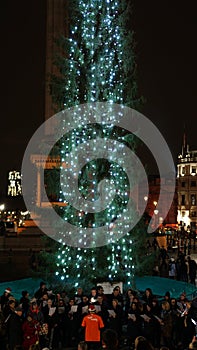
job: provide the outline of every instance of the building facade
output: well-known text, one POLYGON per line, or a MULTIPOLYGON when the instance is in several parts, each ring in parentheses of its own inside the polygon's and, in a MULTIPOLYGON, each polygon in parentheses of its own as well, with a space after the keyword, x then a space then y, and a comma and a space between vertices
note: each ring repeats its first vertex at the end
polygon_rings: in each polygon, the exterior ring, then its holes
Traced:
MULTIPOLYGON (((173 225, 177 224, 177 188, 174 189, 174 184, 171 179, 166 178, 162 178, 158 175, 149 175, 148 178, 149 193, 144 197, 144 201, 146 202, 146 206, 145 210, 144 215, 148 222, 152 217, 154 213, 157 226, 158 225, 173 225), (173 200, 169 209, 168 205, 168 199, 169 193, 174 193, 173 200), (166 192, 163 193, 162 197, 160 197, 160 190, 161 184, 165 186, 166 192), (160 200, 160 205, 161 211, 157 210, 157 205, 160 200)), ((140 186, 138 191, 144 193, 144 188, 140 186)), ((140 200, 139 205, 140 207, 140 200)))
POLYGON ((183 147, 182 153, 178 156, 177 173, 177 184, 178 202, 177 204, 178 214, 177 218, 178 224, 188 230, 195 231, 197 226, 197 150, 193 151, 189 151, 189 145, 187 148, 183 147))

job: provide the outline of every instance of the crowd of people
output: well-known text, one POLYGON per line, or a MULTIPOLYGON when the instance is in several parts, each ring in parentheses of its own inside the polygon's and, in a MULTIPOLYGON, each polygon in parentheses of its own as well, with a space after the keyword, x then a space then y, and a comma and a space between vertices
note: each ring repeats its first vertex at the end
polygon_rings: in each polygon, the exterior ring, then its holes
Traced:
POLYGON ((105 294, 102 285, 94 287, 86 294, 82 288, 77 289, 75 294, 70 297, 65 290, 55 293, 48 289, 45 282, 41 282, 39 287, 32 297, 27 290, 22 292, 20 300, 15 299, 10 288, 6 289, 0 298, 1 311, 0 324, 0 350, 15 350, 52 349, 77 348, 78 343, 89 349, 98 349, 101 344, 101 338, 105 331, 110 330, 116 333, 119 346, 130 349, 136 348, 136 339, 145 339, 153 349, 159 349, 166 346, 168 350, 181 349, 188 349, 190 343, 194 343, 196 333, 197 315, 197 301, 188 299, 185 293, 181 293, 179 298, 173 298, 167 290, 162 298, 154 295, 149 287, 142 293, 130 289, 123 293, 118 285, 114 288, 111 294, 105 294))
POLYGON ((157 249, 159 249, 158 263, 157 263, 154 268, 153 275, 156 275, 162 277, 168 277, 179 281, 188 282, 196 286, 197 265, 196 261, 189 255, 186 255, 184 251, 180 250, 178 252, 177 256, 171 254, 171 258, 169 252, 169 251, 163 247, 157 249))

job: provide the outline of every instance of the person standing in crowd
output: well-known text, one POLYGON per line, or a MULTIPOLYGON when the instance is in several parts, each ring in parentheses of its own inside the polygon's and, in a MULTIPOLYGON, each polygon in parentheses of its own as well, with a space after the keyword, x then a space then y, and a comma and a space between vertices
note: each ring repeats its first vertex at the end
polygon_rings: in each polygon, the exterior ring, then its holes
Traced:
POLYGON ((179 255, 180 261, 180 281, 187 282, 188 282, 189 265, 185 255, 186 254, 182 253, 179 255))
POLYGON ((134 300, 134 299, 137 295, 137 293, 131 289, 128 289, 126 292, 125 300, 124 304, 125 312, 126 314, 131 305, 134 300))
POLYGON ((12 300, 11 298, 5 306, 4 305, 3 313, 5 318, 6 318, 13 312, 14 312, 16 305, 16 301, 13 297, 12 300))
POLYGON ((189 282, 192 284, 196 285, 196 277, 197 265, 194 259, 191 259, 190 255, 189 257, 188 255, 187 259, 189 267, 189 282))
POLYGON ((60 293, 60 298, 63 299, 63 300, 66 306, 67 304, 68 306, 69 299, 68 295, 66 291, 67 290, 62 290, 60 293))
POLYGON ((88 313, 89 301, 89 296, 84 294, 82 298, 82 302, 79 303, 77 309, 77 316, 79 324, 80 325, 81 325, 84 315, 85 317, 88 313))
POLYGON ((112 305, 109 310, 108 326, 107 327, 116 331, 118 335, 119 339, 120 339, 122 331, 122 326, 123 310, 122 306, 118 303, 118 300, 114 298, 112 301, 112 305))
POLYGON ((43 309, 46 305, 47 307, 49 297, 47 291, 46 293, 45 291, 40 299, 37 299, 37 303, 41 311, 43 312, 43 309))
POLYGON ((197 317, 197 306, 195 302, 187 301, 186 304, 186 308, 183 315, 182 315, 184 319, 183 327, 181 331, 183 335, 182 338, 183 347, 184 349, 188 348, 190 342, 192 342, 192 340, 196 333, 195 330, 195 326, 193 322, 195 320, 197 320, 196 315, 197 317))
POLYGON ((163 248, 165 247, 163 245, 160 249, 159 257, 161 260, 161 264, 162 264, 166 265, 166 261, 169 257, 167 250, 168 249, 163 248))
POLYGON ((181 324, 180 319, 181 313, 178 307, 176 298, 171 298, 170 302, 170 306, 172 317, 172 339, 173 345, 178 344, 181 339, 180 340, 181 324))
POLYGON ((99 307, 98 308, 97 314, 102 317, 102 318, 105 328, 107 327, 108 315, 108 305, 106 299, 103 298, 103 295, 98 295, 97 300, 97 304, 96 302, 95 307, 99 307))
POLYGON ((85 328, 85 340, 88 344, 88 349, 98 349, 101 343, 101 331, 104 327, 104 324, 101 317, 100 316, 96 314, 96 310, 94 305, 92 304, 90 304, 88 309, 89 313, 88 315, 84 317, 82 322, 81 326, 85 328))
POLYGON ((152 301, 154 297, 153 293, 151 288, 146 288, 145 292, 142 298, 145 303, 149 305, 153 304, 152 303, 152 301))
POLYGON ((33 318, 35 320, 40 323, 41 326, 44 322, 44 316, 42 312, 38 306, 37 302, 35 298, 33 298, 30 302, 30 306, 28 312, 33 318))
POLYGON ((48 299, 47 305, 44 307, 43 308, 44 321, 48 326, 48 331, 49 345, 49 349, 51 349, 54 347, 52 346, 57 347, 58 345, 58 331, 57 327, 58 323, 58 317, 57 308, 54 304, 52 299, 48 299))
POLYGON ((77 292, 74 296, 74 301, 75 305, 77 305, 82 302, 83 294, 83 289, 80 287, 78 287, 77 290, 77 292))
POLYGON ((2 311, 0 309, 0 349, 3 350, 7 350, 7 333, 6 329, 5 318, 2 311))
POLYGON ((23 338, 22 323, 22 316, 23 310, 21 306, 18 306, 10 315, 9 319, 7 323, 8 341, 9 350, 14 350, 18 347, 20 346, 22 347, 23 338))
POLYGON ((26 317, 29 309, 30 303, 29 294, 27 290, 23 291, 22 292, 22 297, 20 299, 19 303, 22 307, 23 311, 23 316, 25 320, 26 317))
POLYGON ((31 301, 30 299, 30 307, 28 312, 37 323, 39 323, 41 329, 39 333, 39 342, 42 349, 45 345, 46 346, 47 341, 46 339, 48 332, 48 324, 46 327, 46 324, 44 322, 44 316, 42 312, 38 306, 37 302, 35 298, 34 297, 31 301))
POLYGON ((141 313, 141 317, 143 317, 142 330, 142 335, 148 340, 152 343, 153 343, 154 339, 154 334, 155 320, 152 313, 152 303, 149 304, 145 303, 143 305, 143 316, 141 313))
POLYGON ((121 306, 123 306, 123 297, 119 286, 115 286, 112 293, 109 297, 109 305, 110 303, 112 307, 112 300, 116 299, 117 301, 118 299, 118 304, 121 306))
POLYGON ((171 296, 169 291, 166 291, 165 295, 164 296, 164 300, 161 301, 167 301, 170 305, 171 296))
POLYGON ((27 314, 27 315, 22 325, 23 336, 23 340, 22 347, 23 345, 23 350, 29 350, 30 346, 39 343, 39 333, 41 328, 39 323, 33 319, 31 314, 27 314))
POLYGON ((4 293, 0 296, 0 301, 1 309, 3 312, 4 306, 8 303, 9 299, 10 295, 11 297, 11 287, 10 289, 9 287, 5 289, 4 293))
POLYGON ((104 301, 107 301, 107 297, 104 293, 104 290, 102 286, 100 285, 98 285, 97 288, 97 297, 100 296, 102 297, 104 301))
POLYGON ((78 334, 78 318, 79 320, 77 309, 78 311, 78 306, 79 305, 75 304, 74 298, 70 298, 67 310, 67 332, 68 336, 67 339, 68 345, 69 347, 73 347, 76 346, 78 334))
POLYGON ((161 307, 159 302, 157 298, 155 298, 157 297, 153 298, 152 303, 150 307, 151 308, 150 312, 153 325, 153 326, 152 345, 156 348, 159 348, 160 344, 161 332, 161 327, 160 323, 161 317, 161 307))
POLYGON ((162 310, 161 311, 161 345, 170 348, 168 349, 172 349, 172 332, 173 326, 172 319, 172 315, 169 302, 167 301, 163 301, 161 305, 162 310))
POLYGON ((57 328, 58 334, 59 343, 61 343, 61 345, 64 349, 66 347, 66 343, 67 333, 66 334, 67 328, 67 306, 62 298, 61 298, 57 301, 59 302, 55 305, 57 306, 58 322, 57 328))
POLYGON ((134 344, 135 338, 141 334, 141 331, 142 319, 140 316, 137 304, 138 303, 132 302, 128 310, 127 311, 126 317, 127 319, 126 323, 127 325, 127 341, 129 346, 131 346, 134 344))
POLYGON ((89 296, 89 300, 91 304, 95 304, 97 301, 97 288, 96 287, 92 287, 91 290, 91 292, 89 296))
POLYGON ((46 283, 42 281, 41 280, 39 289, 35 292, 34 296, 37 300, 38 301, 42 298, 43 294, 47 293, 48 289, 47 290, 46 283))
POLYGON ((175 279, 176 277, 176 266, 175 259, 171 257, 169 263, 169 278, 171 279, 175 279))

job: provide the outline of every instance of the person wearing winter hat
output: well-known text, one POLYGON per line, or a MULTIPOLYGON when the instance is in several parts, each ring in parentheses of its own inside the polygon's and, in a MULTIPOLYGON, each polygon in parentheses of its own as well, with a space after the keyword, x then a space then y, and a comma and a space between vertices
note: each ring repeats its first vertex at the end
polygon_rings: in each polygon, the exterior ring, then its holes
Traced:
POLYGON ((100 330, 104 328, 104 324, 102 319, 101 316, 97 315, 95 306, 92 303, 88 308, 89 314, 87 315, 83 318, 81 326, 85 328, 85 340, 88 344, 88 348, 89 350, 93 349, 97 349, 100 347, 101 343, 101 337, 100 330))
POLYGON ((96 312, 96 309, 94 305, 92 304, 90 304, 88 308, 88 310, 90 313, 95 312, 96 312))

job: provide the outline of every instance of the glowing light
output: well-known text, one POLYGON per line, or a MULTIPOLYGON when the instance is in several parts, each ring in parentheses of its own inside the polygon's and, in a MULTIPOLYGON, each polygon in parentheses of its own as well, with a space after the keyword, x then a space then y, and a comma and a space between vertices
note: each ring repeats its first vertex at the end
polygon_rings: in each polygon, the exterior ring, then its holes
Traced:
MULTIPOLYGON (((119 21, 116 20, 120 3, 116 0, 107 0, 101 4, 96 1, 77 0, 77 9, 81 15, 71 26, 70 31, 68 59, 67 61, 68 69, 66 73, 65 85, 64 108, 81 105, 80 102, 87 103, 96 101, 123 104, 124 100, 124 79, 125 73, 123 67, 124 57, 123 46, 124 42, 123 31, 119 26, 119 21), (81 85, 85 87, 81 97, 81 85), (80 37, 80 44, 75 40, 80 37), (102 25, 98 26, 99 20, 102 25)), ((103 140, 107 140, 113 133, 115 115, 108 125, 103 124, 102 129, 83 127, 83 117, 79 106, 79 123, 76 129, 62 140, 61 161, 62 161, 60 185, 61 185, 60 202, 68 202, 68 206, 65 208, 64 217, 65 221, 77 223, 81 228, 88 219, 87 204, 85 212, 80 211, 76 212, 69 203, 69 199, 77 197, 73 185, 75 178, 79 180, 79 190, 86 200, 96 203, 99 196, 98 162, 91 162, 88 154, 83 158, 87 165, 84 169, 78 169, 78 157, 77 150, 90 140, 95 139, 95 149, 99 155, 99 146, 96 141, 97 136, 100 132, 104 136, 103 140), (68 183, 65 184, 64 178, 68 178, 68 183)), ((124 171, 124 160, 121 165, 114 164, 113 159, 116 154, 125 157, 123 150, 124 144, 111 148, 110 167, 108 174, 114 186, 117 190, 115 200, 111 199, 110 180, 106 187, 106 198, 113 200, 107 207, 102 215, 95 214, 90 226, 96 228, 104 223, 108 224, 109 243, 113 243, 107 261, 109 265, 109 270, 114 272, 109 274, 109 279, 116 278, 119 270, 120 263, 117 259, 120 253, 124 252, 125 257, 130 259, 132 240, 123 240, 117 244, 114 232, 115 228, 121 232, 121 225, 116 227, 115 220, 121 209, 124 214, 125 224, 130 219, 129 215, 125 210, 129 197, 129 186, 124 171)), ((61 268, 66 279, 70 277, 69 266, 73 263, 76 276, 81 277, 81 268, 87 258, 95 277, 96 265, 95 251, 77 250, 77 252, 67 247, 60 247, 58 254, 58 260, 61 268)), ((80 235, 78 241, 86 246, 87 235, 80 235)), ((92 237, 92 246, 96 245, 97 237, 94 231, 92 237)), ((62 127, 66 130, 69 123, 66 119, 62 127)), ((120 135, 119 140, 124 140, 120 135)), ((86 268, 90 268, 88 262, 86 268)), ((131 273, 126 275, 130 277, 131 273)))

